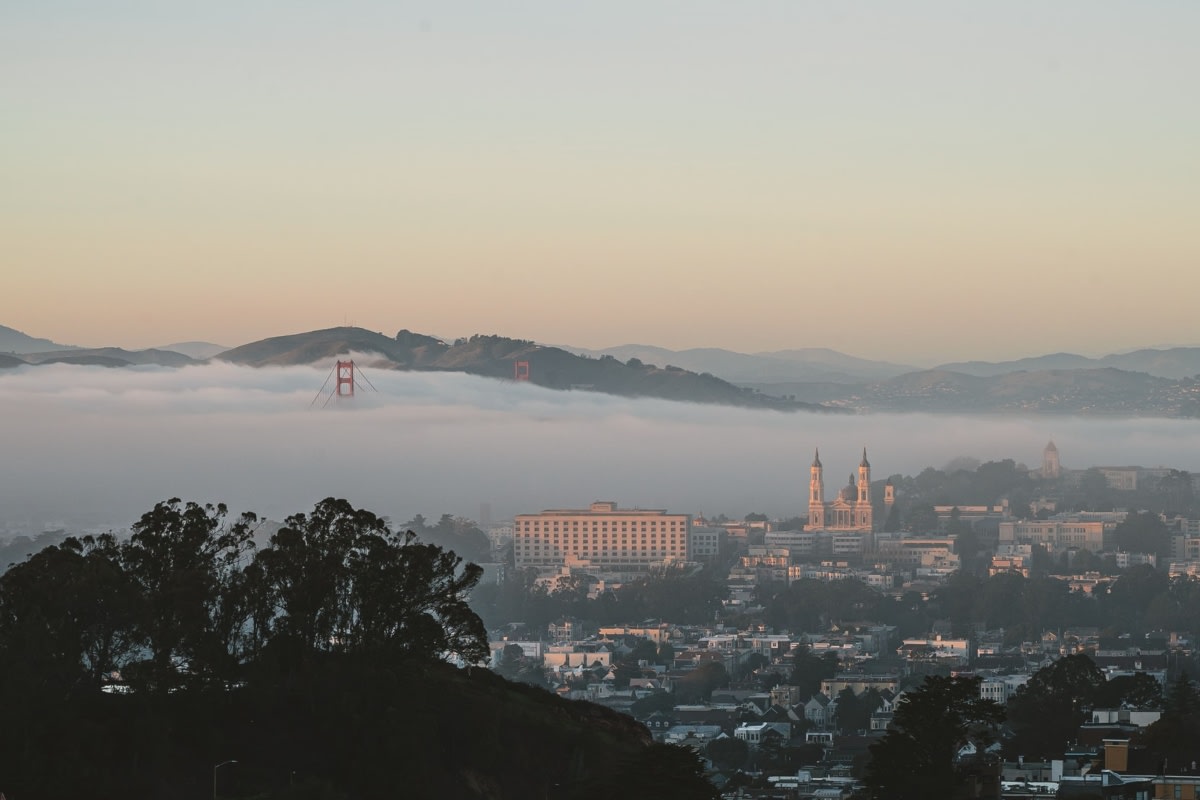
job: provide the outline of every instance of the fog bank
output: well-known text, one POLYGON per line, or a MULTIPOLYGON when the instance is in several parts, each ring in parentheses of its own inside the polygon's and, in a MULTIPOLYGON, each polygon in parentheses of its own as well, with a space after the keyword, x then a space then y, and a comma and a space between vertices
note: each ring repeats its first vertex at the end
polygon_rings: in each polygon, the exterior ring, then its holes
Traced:
POLYGON ((258 369, 216 364, 177 369, 110 369, 59 365, 0 372, 0 525, 126 526, 157 501, 171 497, 218 502, 278 519, 333 494, 401 522, 420 512, 428 516, 449 512, 479 519, 481 503, 489 504, 493 521, 548 507, 572 507, 603 499, 688 513, 742 515, 754 510, 784 517, 805 514, 808 468, 815 447, 820 447, 828 485, 835 487, 855 468, 866 445, 876 477, 917 472, 964 454, 985 461, 1009 457, 1036 467, 1047 439, 1054 438, 1066 468, 1114 464, 1165 465, 1193 471, 1200 466, 1200 422, 1179 420, 885 415, 791 414, 553 390, 450 373, 365 372, 379 392, 364 392, 323 409, 310 407, 329 370, 312 367, 258 369))

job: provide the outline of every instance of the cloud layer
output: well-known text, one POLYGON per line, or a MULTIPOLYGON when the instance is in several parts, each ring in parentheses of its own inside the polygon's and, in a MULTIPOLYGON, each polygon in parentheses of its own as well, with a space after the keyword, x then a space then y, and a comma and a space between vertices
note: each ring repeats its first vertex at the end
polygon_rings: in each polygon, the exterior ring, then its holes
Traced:
POLYGON ((853 470, 865 445, 876 475, 913 474, 961 455, 1039 463, 1042 447, 1053 436, 1068 467, 1114 464, 1166 465, 1191 470, 1200 467, 1200 423, 1170 420, 931 416, 921 414, 854 416, 779 413, 551 390, 451 373, 366 372, 376 389, 319 409, 311 407, 329 371, 313 367, 259 369, 219 364, 177 369, 109 369, 60 365, 0 372, 0 528, 127 525, 159 500, 177 496, 280 518, 333 494, 399 521, 449 512, 479 518, 486 503, 494 520, 549 507, 573 507, 609 498, 625 506, 662 507, 681 512, 739 515, 752 511, 787 516, 806 513, 807 471, 814 447, 820 447, 830 484, 853 470))

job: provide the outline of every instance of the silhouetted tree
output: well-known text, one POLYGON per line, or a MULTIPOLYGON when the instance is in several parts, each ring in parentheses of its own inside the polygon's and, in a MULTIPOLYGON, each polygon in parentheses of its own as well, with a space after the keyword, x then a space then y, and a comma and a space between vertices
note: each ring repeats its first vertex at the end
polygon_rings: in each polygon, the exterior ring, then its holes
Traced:
POLYGON ((270 622, 273 632, 299 647, 301 654, 334 651, 381 652, 427 656, 454 654, 470 664, 482 660, 487 656, 486 630, 465 599, 483 572, 476 564, 463 565, 460 557, 435 545, 419 543, 414 532, 394 533, 384 520, 367 511, 353 508, 347 501, 329 498, 318 503, 310 515, 291 515, 258 557, 277 614, 270 622))
POLYGON ((227 508, 223 504, 203 506, 175 498, 158 504, 133 525, 131 538, 120 547, 120 555, 142 601, 133 630, 138 643, 146 648, 148 658, 135 669, 127 670, 136 681, 163 694, 187 679, 218 680, 230 677, 236 654, 229 651, 241 625, 240 614, 226 605, 224 591, 253 547, 252 534, 257 520, 253 514, 245 514, 234 523, 226 525, 227 508))
POLYGON ((1113 529, 1113 536, 1119 549, 1128 552, 1153 553, 1164 563, 1170 554, 1169 534, 1166 526, 1157 514, 1149 511, 1131 513, 1113 529))
POLYGON ((1160 719, 1147 728, 1142 740, 1148 749, 1158 757, 1162 770, 1168 774, 1189 768, 1192 762, 1200 759, 1200 694, 1186 673, 1182 672, 1169 687, 1160 719))
POLYGON ((1103 673, 1086 654, 1073 654, 1060 659, 1034 673, 1029 682, 1019 688, 1009 701, 1007 711, 1016 735, 1007 746, 1013 756, 1024 755, 1037 758, 1055 758, 1061 756, 1081 723, 1085 721, 1105 680, 1103 673))
POLYGON ((1093 699, 1093 707, 1102 708, 1162 709, 1163 704, 1163 695, 1162 688, 1157 679, 1143 672, 1139 672, 1132 675, 1121 675, 1111 678, 1099 687, 1093 699))
POLYGON ((919 688, 905 694, 895 710, 892 728, 883 739, 871 746, 865 781, 875 798, 891 800, 911 800, 953 797, 958 780, 955 767, 955 757, 960 748, 971 742, 981 749, 994 742, 994 729, 1004 718, 1004 710, 994 702, 979 698, 980 678, 951 678, 931 676, 919 688))
POLYGON ((715 689, 729 686, 729 676, 725 668, 720 662, 708 661, 698 666, 677 682, 675 690, 675 694, 680 702, 686 703, 709 699, 715 689))
POLYGON ((822 681, 835 675, 838 667, 838 659, 836 653, 826 653, 820 656, 814 655, 808 647, 796 653, 793 662, 793 668, 787 684, 798 687, 802 698, 808 698, 820 691, 822 681))
POLYGON ((705 755, 712 760, 715 766, 722 769, 735 769, 742 768, 746 763, 749 752, 748 746, 743 739, 727 736, 711 740, 705 748, 705 755))

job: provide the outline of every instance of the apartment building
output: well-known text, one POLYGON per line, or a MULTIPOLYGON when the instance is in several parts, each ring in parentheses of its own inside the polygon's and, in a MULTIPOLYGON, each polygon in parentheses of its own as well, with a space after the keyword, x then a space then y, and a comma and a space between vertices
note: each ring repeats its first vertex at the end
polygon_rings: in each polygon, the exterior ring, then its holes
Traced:
POLYGON ((514 522, 514 554, 516 567, 587 567, 607 572, 640 572, 659 566, 688 561, 691 526, 691 515, 672 514, 660 509, 620 509, 614 501, 597 501, 587 509, 550 509, 537 514, 518 515, 514 522))
POLYGON ((960 566, 960 557, 955 552, 956 536, 924 536, 892 533, 879 535, 876 543, 875 560, 880 564, 900 570, 939 569, 945 572, 953 571, 960 566))
POLYGON ((1045 546, 1051 553, 1069 549, 1084 549, 1096 553, 1110 549, 1112 532, 1119 520, 1103 518, 1099 515, 1074 515, 1046 520, 1027 520, 1001 523, 999 527, 999 544, 1036 544, 1045 546))

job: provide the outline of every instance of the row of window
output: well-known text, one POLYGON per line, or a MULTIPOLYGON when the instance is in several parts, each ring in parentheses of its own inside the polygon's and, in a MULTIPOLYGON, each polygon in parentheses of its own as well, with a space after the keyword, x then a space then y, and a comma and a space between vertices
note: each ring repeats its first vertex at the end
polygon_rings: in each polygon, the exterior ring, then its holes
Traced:
MULTIPOLYGON (((635 549, 631 552, 636 552, 655 553, 678 552, 679 548, 667 548, 666 546, 644 549, 635 549)), ((576 552, 586 555, 590 553, 613 552, 617 552, 615 548, 608 548, 591 550, 586 548, 576 552)), ((527 554, 531 552, 536 554, 542 552, 541 548, 537 546, 531 548, 527 546, 519 552, 527 554)), ((544 548, 546 553, 563 553, 561 549, 548 547, 544 548)), ((628 548, 622 548, 620 552, 630 552, 628 548)))
POLYGON ((520 527, 524 530, 551 530, 589 528, 594 529, 618 529, 618 527, 622 530, 655 528, 668 529, 686 529, 686 524, 673 522, 669 524, 664 522, 661 526, 653 522, 648 524, 644 522, 640 524, 635 523, 631 524, 621 523, 619 526, 614 522, 611 526, 607 523, 593 523, 589 526, 586 522, 582 526, 578 523, 569 524, 547 523, 543 525, 538 523, 525 523, 520 527))
MULTIPOLYGON (((520 538, 524 541, 566 541, 566 535, 542 536, 527 533, 520 538)), ((648 535, 643 533, 639 541, 646 542, 648 537, 651 541, 658 541, 658 534, 654 533, 648 535)), ((664 533, 662 537, 663 542, 670 539, 674 541, 682 540, 678 534, 669 534, 664 533)), ((606 535, 599 536, 592 534, 589 541, 607 541, 611 538, 606 535)), ((572 534, 569 539, 576 542, 580 541, 580 534, 572 534)), ((629 534, 620 534, 620 541, 630 541, 629 534)), ((582 534, 585 541, 589 540, 588 534, 582 534)), ((637 534, 633 534, 633 540, 638 541, 637 534)), ((611 540, 616 540, 614 534, 611 540)))

